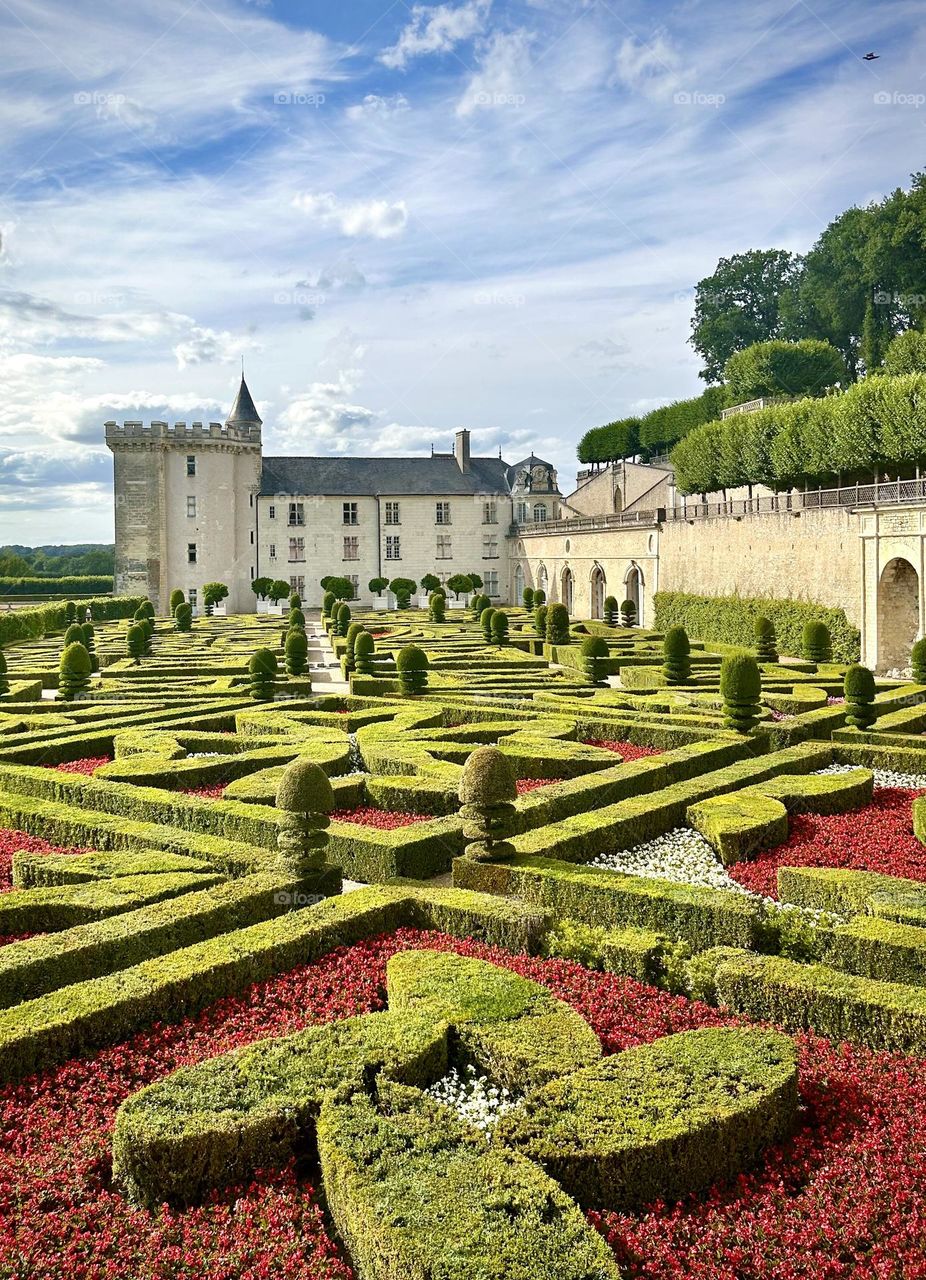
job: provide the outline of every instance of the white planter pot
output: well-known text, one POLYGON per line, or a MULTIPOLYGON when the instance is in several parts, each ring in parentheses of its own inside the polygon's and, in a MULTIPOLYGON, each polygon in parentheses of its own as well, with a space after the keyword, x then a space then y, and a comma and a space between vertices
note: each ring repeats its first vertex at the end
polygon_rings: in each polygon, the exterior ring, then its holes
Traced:
POLYGON ((225 602, 222 602, 213 606, 213 616, 222 617, 227 617, 227 606, 225 602))
POLYGON ((417 599, 418 608, 427 610, 429 606, 429 598, 427 593, 419 595, 417 599))
POLYGON ((462 599, 449 601, 448 603, 451 610, 465 610, 467 606, 466 598, 462 599))
POLYGON ((267 615, 269 611, 270 605, 268 600, 264 598, 257 598, 256 603, 256 613, 259 615, 267 615))
POLYGON ((288 603, 275 603, 269 602, 267 611, 271 616, 283 617, 289 610, 288 603))
POLYGON ((387 610, 389 607, 389 597, 384 595, 382 596, 377 596, 373 597, 373 607, 378 610, 387 610))

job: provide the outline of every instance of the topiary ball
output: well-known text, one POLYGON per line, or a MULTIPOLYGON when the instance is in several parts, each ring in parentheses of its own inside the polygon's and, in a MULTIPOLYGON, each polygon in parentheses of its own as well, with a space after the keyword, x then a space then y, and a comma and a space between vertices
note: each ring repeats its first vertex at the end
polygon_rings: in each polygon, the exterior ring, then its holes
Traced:
POLYGON ((911 654, 911 662, 914 681, 919 684, 926 684, 926 638, 921 638, 913 644, 911 654))
POLYGON ((90 656, 84 645, 79 642, 74 642, 65 647, 61 655, 60 668, 62 672, 67 671, 75 675, 91 675, 91 663, 90 656))
POLYGON ((847 700, 870 702, 874 700, 876 689, 874 674, 868 668, 859 664, 854 664, 847 668, 844 678, 844 692, 847 700))
POLYGON ((275 803, 278 809, 299 813, 330 813, 335 807, 334 793, 327 775, 317 763, 297 758, 287 765, 276 790, 275 803))
POLYGON ((826 625, 819 621, 811 620, 804 625, 802 636, 802 656, 807 660, 815 663, 828 662, 832 657, 832 648, 830 632, 826 625))
POLYGON ((513 802, 517 797, 517 786, 514 771, 508 758, 496 746, 480 746, 469 755, 463 768, 459 784, 458 795, 461 804, 482 808, 513 802))
POLYGON ((288 616, 288 625, 290 629, 299 628, 304 629, 306 624, 305 614, 298 606, 290 609, 288 616))
POLYGON ((248 664, 248 671, 253 676, 262 676, 266 678, 271 678, 276 676, 278 672, 278 663, 275 653, 268 649, 259 649, 251 657, 248 664))

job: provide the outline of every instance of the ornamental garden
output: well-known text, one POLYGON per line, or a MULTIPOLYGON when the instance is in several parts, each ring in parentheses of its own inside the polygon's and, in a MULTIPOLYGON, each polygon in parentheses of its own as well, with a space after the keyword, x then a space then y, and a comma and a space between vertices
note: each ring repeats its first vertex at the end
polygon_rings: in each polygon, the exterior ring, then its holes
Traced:
POLYGON ((281 599, 273 614, 222 617, 223 584, 212 584, 200 619, 177 591, 164 618, 144 600, 109 598, 17 611, 0 619, 0 1089, 0 1274, 12 1277, 290 1277, 317 1280, 643 1280, 829 1280, 926 1277, 922 1208, 926 1172, 926 643, 915 645, 906 682, 844 663, 824 620, 811 618, 782 644, 772 620, 756 614, 749 644, 708 643, 683 624, 647 631, 613 598, 597 623, 527 593, 521 606, 495 610, 470 578, 410 609, 415 586, 389 585, 399 609, 352 612, 349 583, 329 578, 321 618, 281 599))

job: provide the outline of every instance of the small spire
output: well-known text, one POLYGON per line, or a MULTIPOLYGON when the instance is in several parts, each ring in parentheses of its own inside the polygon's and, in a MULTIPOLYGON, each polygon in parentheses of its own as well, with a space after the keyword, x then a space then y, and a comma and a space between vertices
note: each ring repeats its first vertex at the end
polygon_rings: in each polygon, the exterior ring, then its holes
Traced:
POLYGON ((246 383, 242 369, 241 383, 236 398, 226 422, 226 426, 261 426, 262 422, 246 383))

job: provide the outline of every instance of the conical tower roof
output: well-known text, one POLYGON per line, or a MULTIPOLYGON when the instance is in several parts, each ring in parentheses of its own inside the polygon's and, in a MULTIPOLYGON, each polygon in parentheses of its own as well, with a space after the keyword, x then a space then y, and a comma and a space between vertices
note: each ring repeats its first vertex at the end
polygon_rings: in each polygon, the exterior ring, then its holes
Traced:
POLYGON ((226 426, 261 426, 262 421, 258 413, 243 375, 235 401, 226 422, 226 426))

